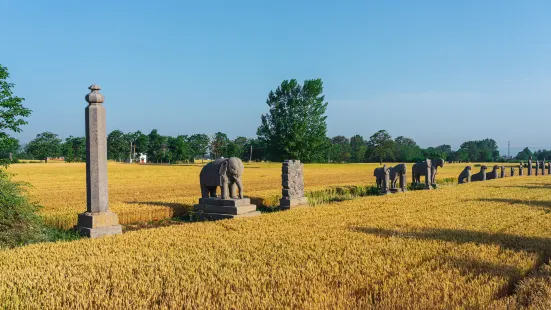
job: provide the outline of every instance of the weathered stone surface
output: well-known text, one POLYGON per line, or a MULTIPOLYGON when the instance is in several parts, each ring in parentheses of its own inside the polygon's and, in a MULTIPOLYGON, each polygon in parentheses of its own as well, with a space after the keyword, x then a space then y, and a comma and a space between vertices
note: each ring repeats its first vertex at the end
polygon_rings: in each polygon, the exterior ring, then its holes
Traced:
POLYGON ((234 199, 233 198, 227 199, 223 199, 219 197, 212 197, 210 198, 200 198, 199 200, 199 204, 209 205, 216 206, 228 206, 237 207, 250 205, 250 198, 234 199))
POLYGON ((407 174, 407 169, 405 164, 402 163, 390 168, 389 169, 390 190, 394 193, 407 191, 407 179, 406 172, 407 174), (400 191, 397 191, 397 184, 399 180, 400 191))
POLYGON ((425 189, 429 190, 433 188, 431 186, 433 180, 432 175, 432 162, 430 159, 426 159, 425 161, 413 164, 412 169, 412 175, 413 183, 420 184, 421 182, 421 176, 425 176, 425 189))
POLYGON ((486 180, 498 179, 496 178, 500 177, 498 175, 498 165, 494 165, 492 171, 486 174, 486 180))
POLYGON ((531 176, 532 174, 532 156, 530 156, 528 162, 528 176, 531 176))
POLYGON ((244 170, 244 166, 240 158, 235 157, 218 159, 209 163, 203 167, 200 173, 200 182, 202 198, 216 197, 216 191, 217 187, 221 187, 221 198, 225 199, 232 198, 243 198, 243 194, 242 175, 244 170), (237 187, 238 192, 237 197, 235 194, 235 187, 237 187))
POLYGON ((506 174, 505 173, 505 166, 502 165, 500 168, 500 178, 505 178, 506 174))
POLYGON ((117 214, 110 211, 105 212, 98 212, 96 213, 86 212, 78 215, 78 220, 79 226, 90 228, 96 228, 110 226, 115 226, 119 224, 118 218, 117 214))
POLYGON ((515 168, 514 167, 510 167, 510 175, 511 177, 515 176, 515 168))
POLYGON ((463 171, 462 171, 458 177, 458 183, 460 184, 467 183, 471 182, 471 166, 466 166, 463 171))
POLYGON ((540 163, 539 160, 536 160, 535 175, 538 176, 539 174, 540 167, 540 163))
POLYGON ((262 215, 260 211, 256 211, 252 212, 249 212, 241 214, 234 215, 234 214, 209 213, 199 213, 197 219, 201 221, 212 221, 228 219, 244 218, 249 217, 258 216, 262 215))
POLYGON ((300 206, 304 206, 308 205, 308 201, 307 197, 299 197, 301 198, 281 199, 280 200, 280 208, 283 209, 288 209, 292 207, 300 206))
POLYGON ((303 205, 307 205, 308 201, 304 193, 303 164, 298 160, 285 160, 282 164, 282 199, 280 199, 280 208, 284 210, 297 206, 303 205))
POLYGON ((118 234, 122 233, 122 229, 118 222, 118 216, 109 210, 107 170, 107 148, 106 125, 106 113, 105 108, 100 104, 104 102, 104 96, 98 91, 102 88, 95 84, 88 87, 91 91, 86 97, 88 105, 85 110, 86 150, 87 157, 86 168, 87 202, 87 212, 79 214, 76 228, 78 232, 84 236, 94 238, 112 234, 118 234))
POLYGON ((471 181, 473 182, 478 181, 486 181, 486 174, 487 166, 484 165, 480 167, 480 172, 477 173, 472 175, 471 177, 471 181))
POLYGON ((207 213, 216 213, 225 214, 238 215, 250 212, 256 211, 256 205, 246 204, 248 205, 234 206, 209 205, 205 204, 199 204, 194 207, 195 212, 200 211, 207 213))
POLYGON ((79 226, 78 231, 81 236, 92 238, 96 238, 106 236, 120 234, 122 233, 122 226, 120 225, 114 225, 112 226, 107 226, 95 228, 80 227, 79 226))
POLYGON ((200 198, 199 202, 200 203, 194 206, 194 210, 198 216, 199 221, 209 219, 211 220, 226 219, 240 217, 260 215, 260 212, 256 211, 256 205, 250 203, 250 198, 236 199, 223 199, 216 197, 218 198, 200 198))
POLYGON ((546 165, 545 158, 542 162, 541 167, 541 175, 545 175, 545 163, 546 165))
POLYGON ((523 168, 524 170, 524 166, 523 162, 520 162, 518 169, 519 167, 519 176, 523 176, 524 175, 523 168))

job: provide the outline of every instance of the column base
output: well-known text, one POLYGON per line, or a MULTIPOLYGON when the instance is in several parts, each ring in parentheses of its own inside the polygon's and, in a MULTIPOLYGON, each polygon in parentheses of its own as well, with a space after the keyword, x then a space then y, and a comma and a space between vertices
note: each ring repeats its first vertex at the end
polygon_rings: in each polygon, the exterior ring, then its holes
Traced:
POLYGON ((111 235, 120 234, 122 233, 122 227, 119 223, 117 214, 110 211, 105 212, 86 212, 78 215, 78 223, 75 228, 79 233, 81 235, 85 237, 94 238, 111 235))
POLYGON ((306 206, 308 205, 308 201, 307 197, 300 197, 298 198, 294 198, 286 199, 284 198, 280 199, 280 207, 278 207, 282 210, 286 210, 293 209, 297 207, 306 206))
POLYGON ((197 220, 204 221, 211 221, 218 220, 239 218, 257 216, 261 215, 262 212, 256 211, 256 205, 250 203, 250 198, 234 199, 233 198, 227 199, 216 198, 199 198, 199 204, 194 206, 194 210, 196 213, 197 220))

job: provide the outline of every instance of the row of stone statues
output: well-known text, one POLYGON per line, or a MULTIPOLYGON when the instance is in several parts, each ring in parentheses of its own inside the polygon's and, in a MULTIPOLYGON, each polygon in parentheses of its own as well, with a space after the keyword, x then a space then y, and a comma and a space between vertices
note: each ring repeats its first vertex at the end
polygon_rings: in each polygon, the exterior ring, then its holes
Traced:
MULTIPOLYGON (((201 198, 199 199, 199 203, 194 206, 194 210, 197 214, 199 220, 214 220, 241 217, 255 216, 260 215, 255 204, 251 204, 250 198, 243 197, 243 188, 242 177, 244 166, 241 159, 235 157, 218 159, 207 164, 203 167, 200 173, 201 198), (218 186, 222 195, 218 197, 216 193, 218 186), (237 186, 238 194, 235 190, 237 186)), ((285 210, 302 205, 307 205, 308 201, 304 191, 303 168, 303 164, 298 160, 285 160, 282 165, 282 199, 280 199, 280 209, 285 210)))
MULTIPOLYGON (((385 164, 383 167, 375 168, 374 173, 376 180, 377 187, 382 194, 390 193, 403 192, 407 190, 407 182, 406 173, 407 169, 405 164, 401 163, 393 167, 387 167, 385 164), (399 179, 399 187, 396 186, 399 179)), ((424 188, 429 190, 436 186, 436 176, 438 168, 442 168, 445 161, 441 158, 432 160, 430 159, 425 159, 424 161, 412 164, 412 174, 413 184, 421 184, 421 177, 425 176, 425 184, 424 188)))
MULTIPOLYGON (((471 174, 472 167, 467 165, 460 174, 458 178, 458 183, 461 184, 470 182, 492 180, 490 179, 505 178, 506 176, 506 167, 503 165, 494 165, 491 172, 486 172, 489 167, 482 165, 479 172, 475 174, 471 174)), ((518 169, 518 175, 523 177, 524 173, 524 165, 521 161, 518 166, 509 166, 510 170, 510 177, 515 176, 516 172, 516 169, 518 169)), ((539 161, 536 161, 535 171, 535 175, 539 175, 541 170, 541 175, 545 175, 546 171, 545 160, 543 160, 541 167, 539 161)), ((528 175, 532 175, 533 169, 532 160, 530 156, 527 167, 528 169, 528 175)), ((547 168, 547 174, 551 174, 551 163, 548 163, 547 168)))

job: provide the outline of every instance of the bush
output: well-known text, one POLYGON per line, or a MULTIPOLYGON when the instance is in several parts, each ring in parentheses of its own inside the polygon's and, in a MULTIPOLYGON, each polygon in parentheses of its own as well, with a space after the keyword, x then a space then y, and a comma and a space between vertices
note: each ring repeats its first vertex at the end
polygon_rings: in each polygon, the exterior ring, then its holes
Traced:
POLYGON ((24 192, 23 183, 13 182, 8 174, 0 169, 0 248, 9 247, 13 247, 30 243, 44 241, 48 240, 48 233, 41 218, 37 213, 39 206, 30 202, 24 192))

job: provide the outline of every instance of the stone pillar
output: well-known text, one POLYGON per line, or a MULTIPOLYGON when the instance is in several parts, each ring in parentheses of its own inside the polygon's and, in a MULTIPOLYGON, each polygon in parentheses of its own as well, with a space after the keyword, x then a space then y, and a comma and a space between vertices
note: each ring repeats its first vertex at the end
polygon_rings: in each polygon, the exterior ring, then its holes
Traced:
POLYGON ((537 177, 539 174, 540 163, 537 159, 536 161, 535 174, 537 177))
POLYGON ((431 190, 432 188, 431 184, 432 176, 431 171, 432 173, 432 167, 430 166, 429 165, 426 169, 425 185, 425 189, 431 190))
POLYGON ((86 146, 86 174, 87 196, 87 212, 78 215, 78 223, 76 228, 81 235, 92 238, 122 233, 122 229, 118 221, 118 216, 109 210, 108 193, 107 165, 106 113, 105 108, 101 105, 104 101, 104 96, 99 93, 100 87, 95 84, 88 88, 92 91, 85 98, 89 104, 85 110, 86 146))
POLYGON ((522 163, 519 165, 519 176, 523 176, 524 175, 523 172, 524 167, 522 163))
POLYGON ((505 168, 503 165, 499 168, 501 169, 500 173, 500 175, 501 173, 500 178, 505 178, 505 168))
POLYGON ((383 182, 381 190, 381 194, 386 194, 390 193, 390 188, 389 190, 390 184, 390 170, 385 164, 383 167, 383 182))
POLYGON ((280 201, 280 209, 286 210, 303 205, 308 205, 308 200, 304 193, 303 164, 298 160, 285 160, 282 165, 282 184, 283 188, 282 193, 283 198, 280 201))
POLYGON ((532 174, 532 158, 530 157, 528 161, 528 176, 531 176, 532 174))
POLYGON ((515 176, 515 168, 511 166, 510 169, 510 175, 511 177, 515 176))
POLYGON ((543 159, 541 167, 541 175, 545 175, 545 159, 543 159))
POLYGON ((407 190, 407 174, 408 173, 404 172, 400 174, 399 185, 401 189, 402 192, 406 192, 407 190))
POLYGON ((547 174, 550 175, 551 175, 551 162, 548 162, 548 167, 547 165, 548 170, 547 174))

